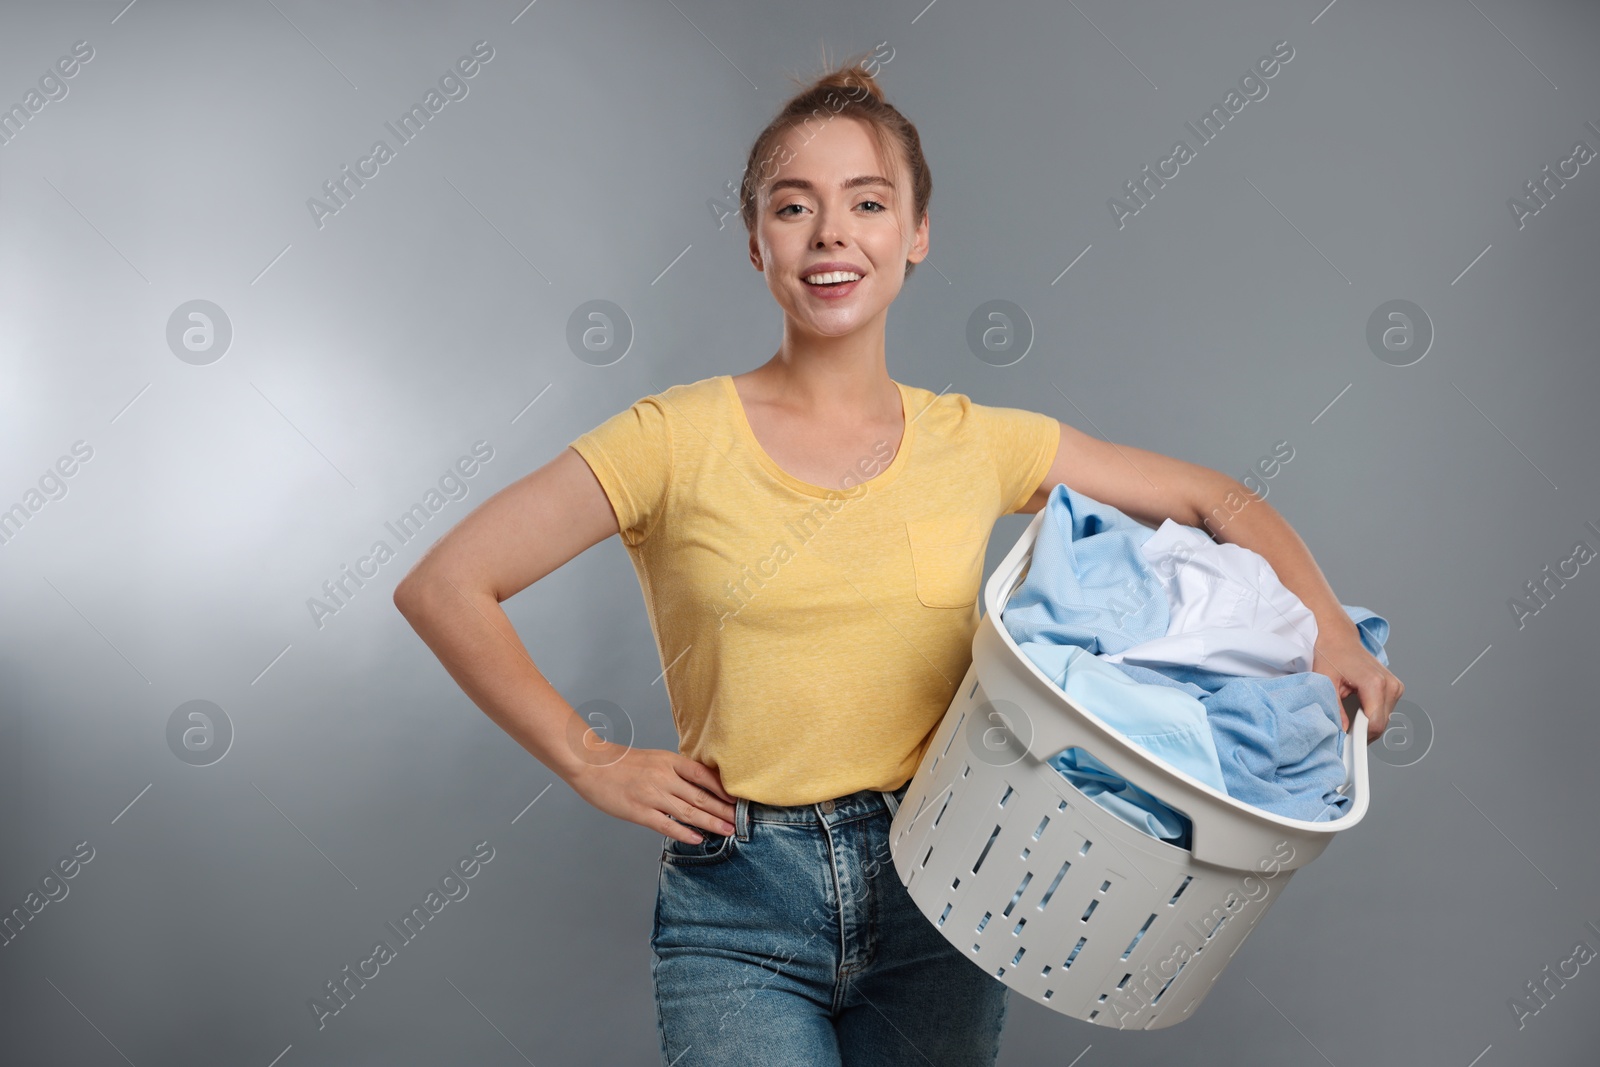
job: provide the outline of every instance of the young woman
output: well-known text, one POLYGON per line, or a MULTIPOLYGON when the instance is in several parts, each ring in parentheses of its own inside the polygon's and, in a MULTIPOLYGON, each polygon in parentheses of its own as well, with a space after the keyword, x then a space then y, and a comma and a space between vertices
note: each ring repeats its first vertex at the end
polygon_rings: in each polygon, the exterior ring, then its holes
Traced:
MULTIPOLYGON (((662 1059, 671 1065, 993 1064, 1009 990, 963 957, 915 908, 892 866, 887 834, 894 811, 969 663, 986 543, 1000 514, 1037 512, 1061 481, 1154 527, 1167 518, 1198 526, 1224 501, 1250 497, 1240 482, 1207 468, 1093 438, 1040 412, 984 405, 891 380, 885 363, 887 309, 929 247, 930 176, 917 132, 862 68, 846 65, 794 96, 751 147, 742 203, 750 256, 785 316, 780 349, 755 371, 700 379, 644 398, 577 439, 552 461, 487 500, 431 548, 395 590, 395 603, 476 705, 597 809, 664 834, 651 949, 662 1059), (599 741, 529 660, 499 604, 613 533, 620 533, 639 577, 663 665, 680 751, 630 750, 599 741)), ((1318 618, 1315 669, 1332 679, 1341 697, 1357 692, 1377 737, 1404 686, 1367 651, 1304 544, 1267 503, 1253 499, 1225 524, 1226 539, 1259 552, 1318 618)))

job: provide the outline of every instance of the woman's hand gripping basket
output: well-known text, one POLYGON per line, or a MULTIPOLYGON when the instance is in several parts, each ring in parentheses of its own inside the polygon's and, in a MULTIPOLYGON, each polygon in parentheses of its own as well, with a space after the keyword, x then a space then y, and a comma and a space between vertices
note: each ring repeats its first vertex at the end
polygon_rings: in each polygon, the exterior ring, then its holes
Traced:
POLYGON ((1350 807, 1338 820, 1316 823, 1282 817, 1242 803, 1157 760, 1072 701, 1021 652, 999 619, 1006 601, 1022 579, 1044 512, 1040 512, 984 585, 984 612, 974 639, 972 664, 899 806, 891 830, 892 854, 900 879, 926 918, 959 950, 1013 990, 1068 1016, 1118 1028, 1158 1029, 1188 1018, 1297 869, 1319 856, 1334 834, 1358 824, 1367 809, 1366 715, 1357 711, 1344 749, 1350 807), (1176 848, 1133 827, 1085 796, 1045 761, 1068 746, 1078 746, 1192 821, 1192 849, 1176 848))

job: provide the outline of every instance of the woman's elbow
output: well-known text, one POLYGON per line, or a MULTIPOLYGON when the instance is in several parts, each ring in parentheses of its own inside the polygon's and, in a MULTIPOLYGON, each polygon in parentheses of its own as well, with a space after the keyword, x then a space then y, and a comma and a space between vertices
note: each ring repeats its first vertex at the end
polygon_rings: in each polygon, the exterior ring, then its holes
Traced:
POLYGON ((425 610, 427 604, 442 586, 442 578, 431 569, 427 568, 419 561, 403 576, 394 589, 392 600, 397 610, 408 619, 414 619, 417 614, 425 610))
POLYGON ((422 559, 396 585, 392 598, 394 604, 403 616, 413 620, 420 614, 428 612, 432 606, 450 599, 466 598, 471 603, 486 597, 497 603, 504 599, 486 576, 472 572, 451 572, 422 559))
POLYGON ((397 583, 392 595, 392 602, 401 615, 409 619, 417 609, 421 591, 421 583, 414 568, 397 583))

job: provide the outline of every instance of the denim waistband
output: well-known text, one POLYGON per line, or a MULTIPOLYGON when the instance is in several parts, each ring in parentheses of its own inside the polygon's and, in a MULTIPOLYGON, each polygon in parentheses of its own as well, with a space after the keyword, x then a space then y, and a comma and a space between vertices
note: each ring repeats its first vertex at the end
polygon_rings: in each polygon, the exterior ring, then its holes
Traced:
POLYGON ((806 805, 784 806, 770 805, 740 797, 736 800, 734 825, 737 840, 748 841, 750 822, 813 824, 820 822, 835 825, 868 816, 879 811, 887 811, 892 820, 910 784, 910 780, 894 791, 864 789, 843 796, 806 805))

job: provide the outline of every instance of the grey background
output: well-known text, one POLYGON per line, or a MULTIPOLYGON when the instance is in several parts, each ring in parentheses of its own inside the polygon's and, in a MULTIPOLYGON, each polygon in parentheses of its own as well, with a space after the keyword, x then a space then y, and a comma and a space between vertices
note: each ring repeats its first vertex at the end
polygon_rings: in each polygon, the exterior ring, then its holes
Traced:
MULTIPOLYGON (((1597 738, 1592 676, 1600 577, 1589 565, 1520 629, 1507 603, 1600 524, 1595 312, 1600 163, 1591 163, 1520 230, 1506 203, 1600 124, 1600 20, 1592 4, 1550 2, 1033 4, 811 3, 197 3, 112 1, 3 7, 0 104, 14 104, 79 39, 95 54, 0 154, 0 506, 11 507, 81 438, 94 454, 0 552, 0 904, 8 913, 79 840, 96 855, 0 955, 0 1056, 9 1064, 609 1064, 657 1062, 648 950, 660 836, 593 810, 472 706, 391 605, 392 587, 423 548, 482 500, 647 392, 760 364, 776 349, 782 317, 745 255, 743 227, 710 209, 798 75, 887 41, 886 93, 920 128, 934 177, 930 257, 891 310, 888 369, 897 380, 1050 413, 1090 433, 1242 475, 1280 439, 1296 450, 1269 490, 1343 599, 1389 617, 1393 666, 1436 734, 1425 760, 1403 768, 1374 761, 1372 812, 1295 880, 1190 1021, 1164 1032, 1117 1034, 1013 997, 1002 1064, 1592 1064, 1600 1028, 1600 961, 1589 965, 1520 1030, 1507 1002, 1600 922, 1592 792, 1597 738), (305 1002, 482 839, 496 850, 469 888, 321 1031, 305 1002), (1105 204, 1282 39, 1296 52, 1257 100, 1120 231, 1105 204), (305 204, 481 39, 495 55, 420 135, 319 229, 305 204), (320 629, 305 605, 481 439, 495 454, 425 530, 320 629), (965 347, 966 316, 992 298, 1024 307, 1037 334, 1025 360, 996 368, 965 347), (1388 366, 1364 342, 1368 316, 1391 298, 1420 304, 1437 333, 1420 363, 1388 366), (221 706, 236 732, 223 760, 198 768, 175 757, 164 732, 176 707, 199 698, 221 706), (618 303, 636 331, 625 359, 597 368, 567 347, 567 317, 591 298, 618 303), (168 316, 194 298, 216 302, 232 322, 231 348, 207 367, 179 360, 165 341, 168 316)), ((648 748, 676 745, 636 577, 614 537, 505 605, 537 664, 570 702, 613 701, 648 748)), ((991 567, 1027 522, 1010 515, 995 528, 991 567)))

